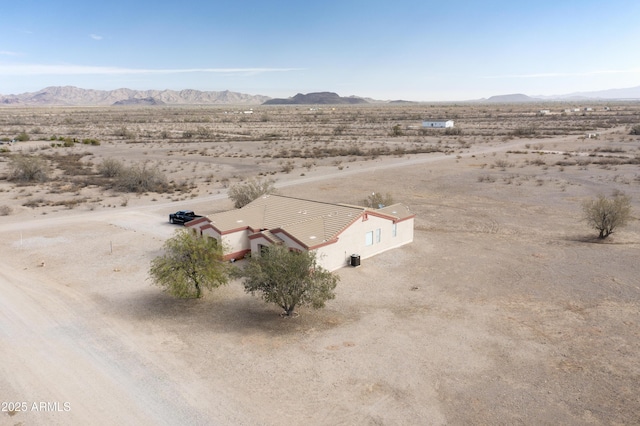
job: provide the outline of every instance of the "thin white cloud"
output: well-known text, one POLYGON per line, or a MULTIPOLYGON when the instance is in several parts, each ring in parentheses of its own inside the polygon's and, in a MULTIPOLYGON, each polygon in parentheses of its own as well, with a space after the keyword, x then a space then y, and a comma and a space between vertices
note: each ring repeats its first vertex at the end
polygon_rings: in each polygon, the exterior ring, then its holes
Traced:
POLYGON ((0 55, 9 56, 20 56, 20 54, 16 52, 10 51, 0 51, 0 55))
POLYGON ((98 40, 98 41, 103 39, 103 36, 95 34, 91 34, 88 36, 94 40, 98 40))
POLYGON ((493 76, 488 76, 482 77, 488 79, 520 78, 526 79, 531 78, 546 78, 569 77, 584 77, 602 75, 629 74, 640 73, 640 69, 632 69, 628 70, 601 70, 580 72, 566 73, 555 72, 549 73, 525 74, 512 74, 493 76))
POLYGON ((76 65, 50 65, 36 64, 32 65, 22 64, 0 64, 0 75, 125 75, 148 74, 175 74, 198 73, 241 74, 249 75, 273 72, 286 72, 303 70, 301 68, 197 68, 175 69, 146 69, 111 67, 88 66, 76 65))

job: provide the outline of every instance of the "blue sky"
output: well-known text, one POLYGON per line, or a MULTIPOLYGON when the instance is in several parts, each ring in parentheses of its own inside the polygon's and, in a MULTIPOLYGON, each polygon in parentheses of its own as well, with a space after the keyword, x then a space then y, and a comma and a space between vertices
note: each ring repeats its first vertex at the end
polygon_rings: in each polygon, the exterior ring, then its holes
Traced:
POLYGON ((308 2, 303 0, 183 1, 112 0, 108 2, 65 0, 0 0, 0 94, 16 94, 59 85, 71 85, 89 89, 166 89, 229 90, 281 98, 315 91, 333 91, 345 96, 354 95, 384 99, 403 99, 419 101, 463 100, 512 93, 546 95, 640 86, 640 0, 473 1, 353 0, 308 2))

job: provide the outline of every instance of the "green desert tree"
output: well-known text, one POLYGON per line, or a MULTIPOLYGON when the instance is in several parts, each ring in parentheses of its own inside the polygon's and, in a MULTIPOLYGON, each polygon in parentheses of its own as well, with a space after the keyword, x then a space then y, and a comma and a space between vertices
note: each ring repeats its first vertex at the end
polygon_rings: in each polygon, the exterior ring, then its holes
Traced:
POLYGON ((627 195, 621 192, 615 192, 612 197, 608 198, 603 195, 599 195, 594 199, 587 200, 583 204, 583 217, 589 226, 599 231, 599 238, 603 239, 609 236, 616 229, 625 225, 630 217, 631 213, 631 198, 627 195))
POLYGON ((253 178, 243 183, 239 183, 230 187, 228 191, 228 196, 234 203, 235 208, 241 208, 263 195, 274 193, 275 191, 274 181, 270 179, 261 180, 253 178))
POLYGON ((283 309, 286 316, 291 316, 297 306, 310 306, 315 309, 322 308, 327 300, 335 298, 334 290, 340 278, 318 265, 315 252, 301 251, 291 251, 285 245, 274 245, 263 251, 260 256, 251 257, 243 267, 237 268, 233 274, 239 278, 243 278, 243 284, 246 292, 254 295, 258 292, 266 303, 275 303, 283 309))
POLYGON ((164 254, 152 260, 149 272, 151 278, 155 284, 165 289, 169 294, 181 298, 200 298, 204 288, 211 290, 227 283, 229 275, 229 265, 223 261, 223 249, 216 239, 208 237, 201 237, 189 230, 183 229, 176 232, 174 236, 166 241, 164 245, 164 254))

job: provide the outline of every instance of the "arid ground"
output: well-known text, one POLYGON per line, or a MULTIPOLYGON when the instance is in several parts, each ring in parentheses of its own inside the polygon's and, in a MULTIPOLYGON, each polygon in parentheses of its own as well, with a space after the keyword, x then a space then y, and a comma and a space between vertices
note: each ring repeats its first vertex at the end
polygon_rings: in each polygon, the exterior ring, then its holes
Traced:
POLYGON ((63 108, 0 108, 0 139, 21 141, 0 146, 0 256, 0 425, 126 424, 308 425, 411 424, 639 424, 640 418, 640 136, 629 135, 632 126, 640 123, 640 105, 631 103, 592 105, 593 111, 572 111, 587 105, 438 105, 307 107, 247 107, 63 108), (280 194, 334 202, 358 203, 372 192, 389 193, 416 213, 414 243, 363 261, 361 268, 342 268, 336 297, 323 310, 300 308, 298 318, 282 319, 279 309, 245 293, 237 281, 195 300, 176 300, 148 280, 149 264, 177 228, 167 222, 168 213, 188 207, 203 215, 232 208, 225 188, 253 176, 275 179, 280 194), (603 241, 581 220, 583 200, 620 190, 633 198, 630 222, 603 241), (158 171, 167 180, 163 191, 126 192, 98 172, 101 162, 109 158, 158 171), (11 164, 17 154, 44 159, 49 179, 34 184, 13 179, 11 164), (422 118, 454 118, 457 130, 421 130, 422 118))

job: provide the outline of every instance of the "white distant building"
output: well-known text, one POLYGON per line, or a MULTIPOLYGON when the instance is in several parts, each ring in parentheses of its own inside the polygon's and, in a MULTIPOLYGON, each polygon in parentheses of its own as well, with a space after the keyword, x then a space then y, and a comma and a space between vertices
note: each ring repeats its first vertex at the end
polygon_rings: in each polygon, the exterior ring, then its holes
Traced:
POLYGON ((438 120, 424 120, 422 123, 422 127, 425 128, 450 128, 454 127, 454 121, 452 120, 440 119, 438 120))

